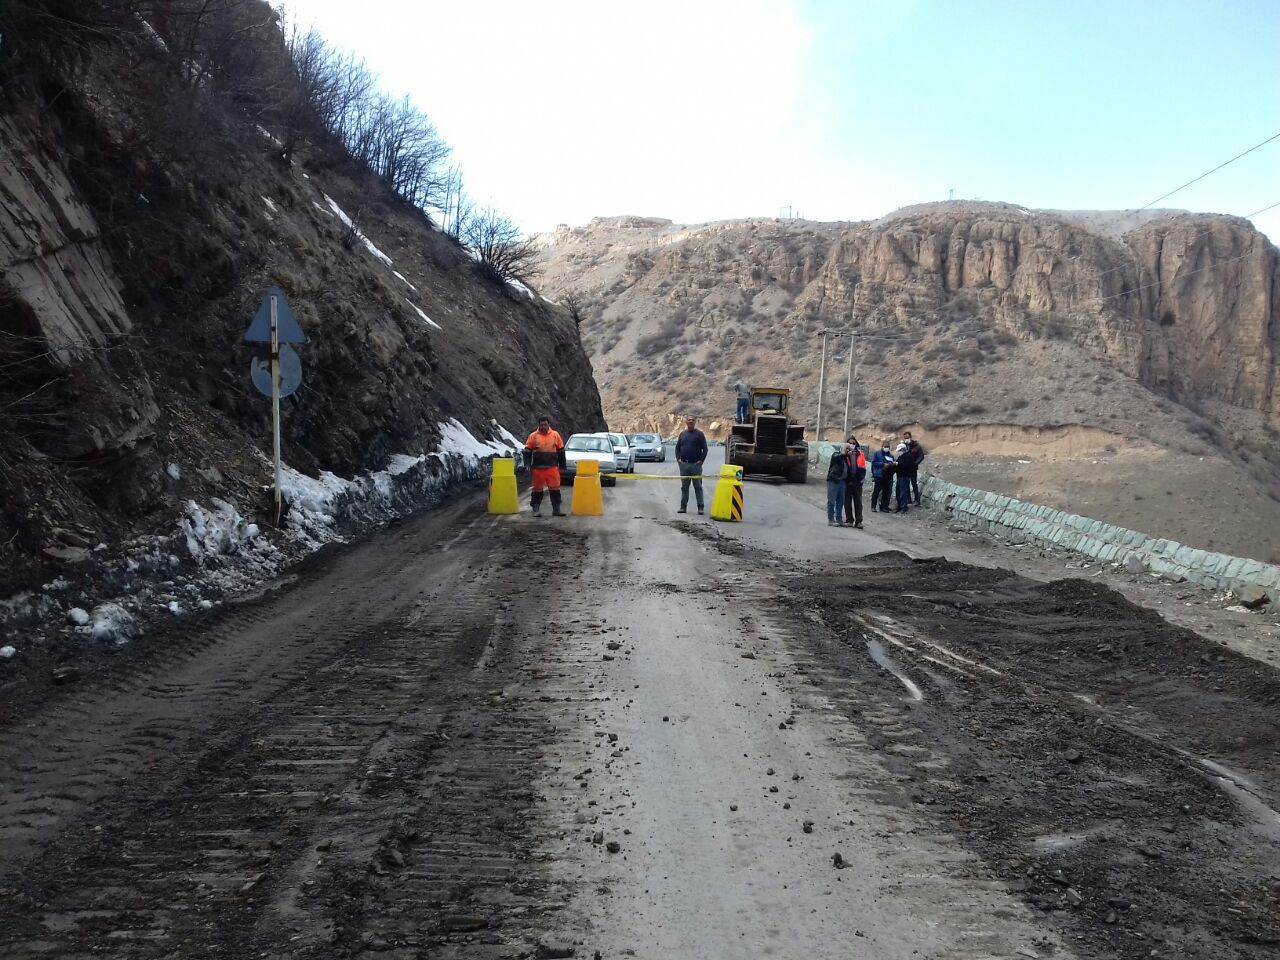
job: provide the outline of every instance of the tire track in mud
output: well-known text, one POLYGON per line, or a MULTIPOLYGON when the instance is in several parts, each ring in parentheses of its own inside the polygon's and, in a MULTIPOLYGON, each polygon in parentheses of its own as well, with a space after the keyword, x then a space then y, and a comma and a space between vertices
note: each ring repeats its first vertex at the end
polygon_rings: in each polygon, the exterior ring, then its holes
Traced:
MULTIPOLYGON (((394 571, 340 588, 341 627, 321 611, 302 618, 311 627, 299 644, 323 631, 331 638, 294 662, 266 693, 244 671, 266 658, 244 648, 203 669, 197 684, 154 671, 143 700, 151 704, 99 763, 63 744, 93 741, 73 731, 88 710, 62 707, 65 733, 41 747, 35 735, 5 748, 31 751, 31 762, 13 766, 31 784, 73 783, 84 772, 84 791, 31 827, 47 842, 39 859, 20 858, 24 837, 8 838, 4 853, 9 889, 0 903, 0 953, 11 958, 110 954, 118 957, 287 955, 296 956, 420 955, 448 956, 452 945, 489 941, 500 954, 538 925, 524 916, 550 909, 529 850, 530 767, 538 762, 541 730, 530 711, 501 697, 517 632, 507 599, 525 584, 522 553, 533 547, 550 563, 573 566, 574 538, 528 530, 517 540, 486 520, 467 545, 454 540, 448 553, 415 546, 368 563, 431 556, 433 568, 394 571), (198 708, 216 697, 229 701, 198 743, 190 738, 198 708), (405 581, 420 582, 437 581, 417 594, 406 593, 405 581), (172 757, 146 759, 167 748, 172 757), (183 705, 175 719, 163 710, 183 705), (123 769, 133 783, 117 784, 123 769), (71 758, 53 762, 63 748, 71 758)), ((255 622, 262 632, 287 595, 226 619, 212 649, 255 622)), ((20 797, 26 818, 38 813, 54 789, 20 797)))
POLYGON ((1076 582, 1034 584, 1006 571, 981 570, 959 564, 884 556, 794 579, 785 622, 813 656, 811 675, 863 729, 887 768, 900 778, 902 800, 922 810, 977 854, 1052 927, 1078 943, 1085 956, 1114 957, 1260 958, 1273 956, 1280 939, 1280 817, 1275 814, 1280 735, 1273 707, 1280 692, 1280 674, 1163 622, 1103 588, 1076 582), (1216 760, 1230 768, 1230 778, 1200 762, 1216 760))

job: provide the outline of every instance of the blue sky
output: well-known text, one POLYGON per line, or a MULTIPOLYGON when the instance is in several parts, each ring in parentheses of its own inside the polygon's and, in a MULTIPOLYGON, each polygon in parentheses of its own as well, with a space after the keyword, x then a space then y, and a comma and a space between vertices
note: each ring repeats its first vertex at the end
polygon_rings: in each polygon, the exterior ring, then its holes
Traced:
MULTIPOLYGON (((874 218, 906 204, 956 196, 1068 209, 1126 209, 1140 206, 1280 130, 1280 0, 1007 2, 779 0, 648 0, 644 5, 563 0, 539 4, 501 0, 463 4, 416 0, 290 0, 295 14, 366 57, 392 91, 410 93, 453 145, 475 196, 499 206, 530 232, 585 222, 594 215, 643 214, 688 221, 776 215, 788 206, 814 220, 874 218)), ((1158 205, 1243 215, 1280 200, 1279 139, 1158 205)), ((1259 228, 1280 240, 1279 207, 1254 219, 1259 228)))

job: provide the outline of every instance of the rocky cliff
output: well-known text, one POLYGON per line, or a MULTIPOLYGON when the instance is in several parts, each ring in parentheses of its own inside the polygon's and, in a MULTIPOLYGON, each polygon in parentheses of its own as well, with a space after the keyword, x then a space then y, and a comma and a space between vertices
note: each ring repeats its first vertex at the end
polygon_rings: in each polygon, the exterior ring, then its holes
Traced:
MULTIPOLYGON (((299 392, 284 401, 284 460, 305 473, 329 470, 344 476, 384 467, 392 455, 436 450, 443 424, 456 418, 482 440, 528 427, 545 410, 567 431, 602 425, 599 397, 575 325, 562 309, 482 273, 468 254, 416 209, 373 180, 335 145, 318 144, 283 162, 262 91, 225 88, 206 75, 192 81, 190 65, 143 20, 117 17, 37 43, 15 44, 6 32, 0 63, 0 514, 0 593, 55 574, 95 545, 172 527, 182 503, 223 498, 251 517, 262 508, 270 443, 270 405, 249 383, 250 350, 241 337, 269 285, 284 289, 310 341, 301 348, 305 380, 299 392)), ((290 82, 278 21, 265 3, 232 5, 252 16, 236 42, 257 43, 255 57, 279 63, 272 95, 290 82)))
MULTIPOLYGON (((798 413, 811 427, 817 419, 822 330, 829 331, 823 412, 824 436, 834 438, 846 422, 881 434, 915 423, 943 437, 972 424, 1027 437, 1048 427, 1101 431, 1114 449, 1141 442, 1173 456, 1207 457, 1232 488, 1255 491, 1235 546, 1262 554, 1279 549, 1280 442, 1280 253, 1244 219, 1176 211, 1069 212, 1031 210, 1004 203, 954 203, 916 205, 867 223, 744 220, 688 226, 653 218, 605 218, 542 236, 545 296, 568 299, 578 312, 612 426, 673 429, 685 413, 703 414, 723 431, 734 379, 792 386, 798 413)), ((1207 541, 1207 531, 1178 529, 1182 539, 1207 541)), ((1160 523, 1124 515, 1117 522, 1160 523)), ((1038 475, 1037 490, 1055 486, 1038 475)))

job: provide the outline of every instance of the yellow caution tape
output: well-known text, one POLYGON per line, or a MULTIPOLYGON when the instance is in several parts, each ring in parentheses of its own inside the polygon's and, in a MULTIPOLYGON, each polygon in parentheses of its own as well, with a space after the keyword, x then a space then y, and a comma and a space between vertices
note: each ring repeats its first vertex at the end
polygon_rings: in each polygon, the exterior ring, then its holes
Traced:
POLYGON ((680 480, 707 479, 717 479, 708 475, 692 475, 688 476, 674 475, 629 474, 623 473, 616 473, 607 475, 615 478, 628 479, 680 480))

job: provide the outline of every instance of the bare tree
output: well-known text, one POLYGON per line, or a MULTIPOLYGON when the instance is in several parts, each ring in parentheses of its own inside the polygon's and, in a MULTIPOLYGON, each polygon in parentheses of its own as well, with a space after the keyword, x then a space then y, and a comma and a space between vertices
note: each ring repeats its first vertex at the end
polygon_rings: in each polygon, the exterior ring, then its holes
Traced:
POLYGON ((579 294, 575 292, 568 292, 562 297, 561 302, 575 324, 580 327, 584 318, 586 306, 584 298, 579 294))
POLYGON ((539 273, 537 249, 531 240, 525 238, 511 220, 490 207, 478 212, 470 219, 462 239, 484 271, 503 281, 527 284, 539 273))

